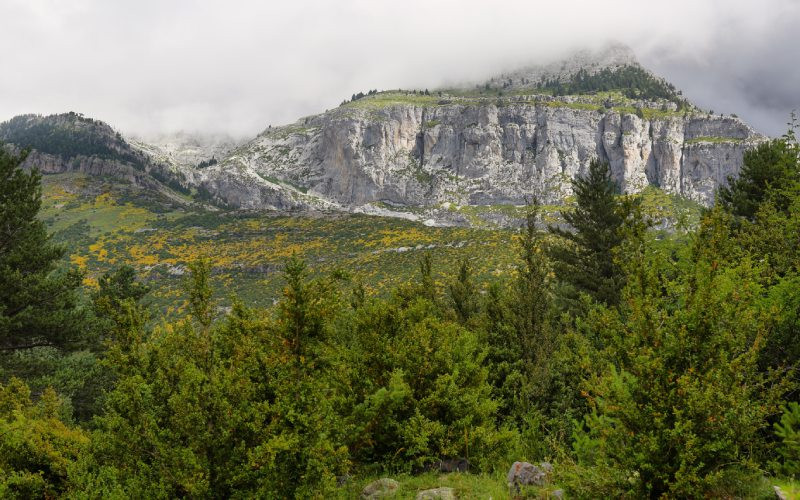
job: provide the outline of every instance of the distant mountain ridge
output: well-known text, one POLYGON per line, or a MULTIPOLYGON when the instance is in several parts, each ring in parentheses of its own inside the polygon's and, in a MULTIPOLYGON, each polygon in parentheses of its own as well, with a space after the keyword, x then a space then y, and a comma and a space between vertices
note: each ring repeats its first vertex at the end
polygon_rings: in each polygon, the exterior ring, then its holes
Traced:
POLYGON ((256 210, 334 210, 414 216, 458 224, 467 223, 457 210, 462 206, 518 205, 534 195, 545 203, 559 203, 570 194, 570 179, 583 173, 593 158, 608 161, 621 189, 632 193, 651 186, 709 205, 717 188, 740 169, 744 150, 766 139, 734 116, 711 115, 692 106, 675 87, 640 66, 629 49, 614 44, 594 52, 584 50, 561 62, 512 71, 472 87, 417 91, 394 90, 355 95, 339 107, 283 127, 271 127, 244 144, 225 137, 197 137, 187 134, 157 137, 154 145, 143 138, 126 139, 103 123, 73 113, 48 117, 22 116, 0 124, 0 139, 20 147, 31 146, 38 152, 27 162, 48 172, 72 169, 118 175, 122 166, 184 196, 226 207, 256 210))

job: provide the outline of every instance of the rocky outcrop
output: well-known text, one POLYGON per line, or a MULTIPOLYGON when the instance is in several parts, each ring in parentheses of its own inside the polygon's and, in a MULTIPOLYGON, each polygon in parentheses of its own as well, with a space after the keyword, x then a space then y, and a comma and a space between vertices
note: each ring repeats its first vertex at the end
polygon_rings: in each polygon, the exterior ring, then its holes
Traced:
POLYGON ((608 161, 614 178, 625 192, 637 192, 651 185, 709 206, 717 189, 740 171, 745 150, 766 139, 737 118, 703 113, 684 99, 676 88, 638 65, 632 52, 624 46, 610 45, 596 52, 582 51, 565 60, 506 73, 474 87, 429 92, 403 91, 371 92, 324 114, 304 118, 292 125, 268 129, 244 145, 226 136, 199 137, 188 134, 155 137, 155 143, 126 139, 106 124, 75 113, 49 116, 22 115, 0 125, 0 140, 35 150, 26 163, 47 172, 77 171, 126 179, 141 186, 176 191, 202 201, 239 209, 293 211, 314 209, 352 211, 417 218, 423 212, 431 224, 464 224, 469 222, 448 207, 470 205, 519 205, 534 197, 546 204, 560 204, 571 194, 571 179, 585 173, 592 160, 608 161))
POLYGON ((524 97, 503 99, 444 99, 432 104, 400 103, 382 106, 345 106, 287 127, 269 130, 232 153, 226 160, 202 173, 202 182, 214 189, 217 196, 230 205, 251 208, 284 206, 287 191, 309 195, 296 201, 301 204, 313 197, 339 207, 355 207, 376 202, 408 206, 432 206, 447 202, 459 204, 520 204, 533 195, 546 203, 559 203, 570 194, 570 179, 585 172, 592 159, 606 160, 623 190, 635 193, 649 184, 707 205, 713 201, 715 189, 740 170, 744 150, 765 139, 737 118, 716 116, 698 112, 682 113, 669 109, 631 110, 593 106, 580 100, 524 97))
POLYGON ((129 182, 141 187, 153 189, 158 186, 158 182, 145 172, 137 169, 129 164, 114 160, 100 158, 93 156, 78 156, 66 159, 60 156, 43 153, 34 150, 29 152, 22 166, 27 169, 37 168, 42 174, 57 174, 69 172, 79 172, 94 176, 109 177, 129 182))
POLYGON ((418 492, 415 498, 417 500, 455 500, 456 498, 453 488, 447 487, 439 487, 437 488, 429 489, 418 492))
POLYGON ((106 177, 129 183, 144 189, 159 192, 177 204, 188 204, 185 195, 190 193, 192 179, 173 166, 155 159, 145 151, 134 147, 121 135, 104 122, 85 117, 77 113, 72 112, 47 116, 33 115, 20 115, 0 124, 0 140, 4 147, 18 153, 24 149, 28 152, 22 168, 36 169, 45 174, 57 174, 69 172, 78 172, 94 176, 106 177))

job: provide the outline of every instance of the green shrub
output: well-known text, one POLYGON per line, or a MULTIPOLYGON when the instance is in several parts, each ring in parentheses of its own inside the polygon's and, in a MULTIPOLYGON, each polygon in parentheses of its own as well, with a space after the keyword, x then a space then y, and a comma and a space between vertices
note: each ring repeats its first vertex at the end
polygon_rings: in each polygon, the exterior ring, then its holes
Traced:
MULTIPOLYGON (((728 488, 730 477, 757 473, 759 461, 764 458, 767 444, 761 437, 788 384, 780 373, 759 371, 758 357, 770 328, 769 315, 758 306, 762 291, 756 280, 760 270, 744 260, 734 266, 721 266, 713 248, 696 248, 692 266, 676 276, 673 266, 648 252, 628 264, 629 282, 619 309, 598 308, 590 320, 602 345, 597 374, 584 382, 591 411, 575 432, 575 444, 580 465, 614 468, 625 477, 637 477, 636 495, 691 497, 707 495, 728 488)), ((618 484, 620 496, 629 486, 628 481, 618 484)))
POLYGON ((65 492, 68 484, 68 471, 88 443, 88 436, 81 430, 64 423, 65 417, 63 404, 52 389, 45 390, 38 403, 32 402, 29 388, 20 379, 13 379, 6 385, 0 385, 0 498, 53 498, 65 492))
POLYGON ((387 468, 407 471, 419 468, 438 459, 465 457, 478 469, 492 468, 505 453, 514 437, 514 432, 496 428, 498 402, 491 397, 491 387, 487 381, 487 369, 483 364, 485 351, 475 333, 456 324, 439 318, 434 305, 427 299, 417 298, 406 304, 399 297, 390 302, 372 301, 341 320, 339 336, 342 343, 338 349, 336 366, 348 370, 339 379, 340 384, 346 385, 348 419, 352 437, 349 446, 354 462, 364 465, 379 464, 387 468))
POLYGON ((781 468, 784 474, 795 476, 794 475, 800 474, 800 405, 796 402, 791 402, 782 407, 782 415, 780 421, 774 424, 775 432, 776 436, 780 439, 778 450, 783 460, 781 468))

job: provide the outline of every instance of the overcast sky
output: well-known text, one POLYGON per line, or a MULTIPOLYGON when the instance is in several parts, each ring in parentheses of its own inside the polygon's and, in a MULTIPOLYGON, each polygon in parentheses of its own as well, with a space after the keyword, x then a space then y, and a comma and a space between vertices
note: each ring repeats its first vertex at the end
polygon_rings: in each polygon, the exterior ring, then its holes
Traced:
POLYGON ((0 41, 3 71, 0 81, 0 121, 22 113, 53 113, 73 110, 105 121, 124 132, 141 134, 178 131, 226 132, 243 137, 335 106, 354 92, 376 88, 432 88, 447 82, 478 79, 506 69, 552 59, 577 48, 597 46, 610 39, 630 45, 644 65, 682 88, 686 96, 705 109, 740 115, 758 130, 774 136, 785 132, 790 110, 800 107, 800 0, 674 0, 667 2, 619 1, 353 0, 226 1, 177 0, 0 0, 0 41))

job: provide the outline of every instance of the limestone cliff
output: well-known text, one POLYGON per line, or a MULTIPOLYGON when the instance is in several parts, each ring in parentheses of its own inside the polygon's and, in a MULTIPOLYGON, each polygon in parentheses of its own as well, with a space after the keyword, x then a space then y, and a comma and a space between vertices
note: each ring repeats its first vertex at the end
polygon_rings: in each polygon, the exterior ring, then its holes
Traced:
POLYGON ((624 192, 636 192, 650 185, 709 206, 717 189, 741 169, 744 151, 766 139, 736 117, 708 114, 689 103, 674 86, 641 67, 627 47, 611 46, 596 52, 583 51, 564 61, 509 72, 476 84, 424 92, 401 90, 361 93, 334 109, 282 127, 269 128, 247 143, 224 136, 201 137, 184 134, 157 137, 155 141, 128 140, 104 123, 73 113, 49 116, 24 115, 0 124, 0 141, 34 149, 26 165, 52 173, 73 170, 122 178, 144 187, 180 192, 175 200, 196 200, 239 209, 295 211, 314 209, 354 211, 400 215, 411 211, 440 219, 441 207, 519 205, 534 196, 546 204, 561 204, 570 194, 570 180, 584 173, 593 159, 608 161, 615 178, 624 192))
POLYGON ((511 71, 472 86, 428 91, 394 91, 359 93, 338 108, 284 127, 270 128, 194 179, 224 204, 245 208, 295 208, 312 205, 354 210, 377 205, 384 207, 435 207, 443 204, 472 205, 520 204, 533 195, 546 203, 559 203, 570 194, 570 180, 586 171, 592 158, 608 161, 622 190, 633 193, 650 185, 707 205, 712 203, 716 189, 741 168, 743 151, 765 139, 737 118, 708 114, 690 104, 674 86, 639 66, 629 48, 614 44, 595 51, 582 51, 565 60, 511 71))
POLYGON ((595 105, 589 101, 575 98, 517 97, 498 99, 422 99, 413 95, 393 95, 392 100, 341 107, 325 114, 307 118, 291 126, 268 130, 204 173, 202 179, 227 204, 248 208, 286 205, 287 193, 300 192, 348 208, 382 201, 391 205, 430 206, 448 202, 459 204, 519 204, 532 195, 547 203, 559 203, 570 193, 570 179, 585 172, 592 158, 606 159, 624 191, 635 192, 650 184, 708 205, 712 202, 715 189, 741 168, 743 150, 764 139, 737 118, 656 108, 595 105))

